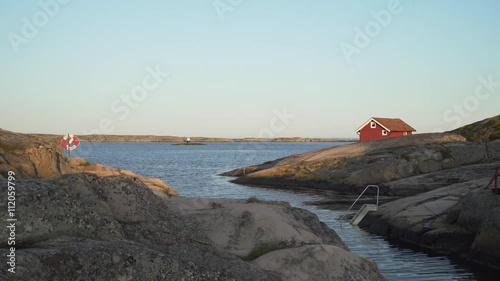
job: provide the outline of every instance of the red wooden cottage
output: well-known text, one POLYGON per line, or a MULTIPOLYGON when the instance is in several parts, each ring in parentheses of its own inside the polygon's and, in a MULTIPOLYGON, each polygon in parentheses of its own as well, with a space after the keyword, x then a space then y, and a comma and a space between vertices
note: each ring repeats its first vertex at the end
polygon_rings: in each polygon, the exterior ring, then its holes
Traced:
POLYGON ((378 118, 372 117, 360 127, 356 131, 359 136, 360 134, 360 141, 374 140, 377 139, 395 137, 403 136, 412 135, 416 130, 400 119, 398 118, 378 118))

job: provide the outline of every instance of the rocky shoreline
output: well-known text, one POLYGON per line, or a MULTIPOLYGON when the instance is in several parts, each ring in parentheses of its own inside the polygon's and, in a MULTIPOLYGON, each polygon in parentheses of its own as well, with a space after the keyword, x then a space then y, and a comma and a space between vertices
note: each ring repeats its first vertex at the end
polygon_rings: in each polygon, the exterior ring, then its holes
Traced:
MULTIPOLYGON (((500 221, 498 217, 500 210, 500 195, 493 193, 491 189, 485 188, 490 179, 488 177, 460 183, 454 184, 421 194, 400 199, 383 205, 375 212, 368 213, 366 217, 361 221, 360 226, 373 233, 385 236, 391 239, 417 246, 435 253, 460 256, 471 262, 495 269, 500 271, 500 244, 497 240, 500 236, 500 221)), ((496 167, 493 163, 490 167, 496 167)))
MULTIPOLYGON (((486 158, 484 151, 484 143, 468 141, 460 135, 441 133, 416 135, 409 137, 364 142, 313 151, 226 172, 222 175, 234 177, 233 182, 255 186, 272 187, 283 189, 305 189, 316 190, 323 194, 331 194, 332 199, 308 203, 336 210, 351 204, 365 187, 370 184, 378 185, 383 199, 378 210, 370 213, 361 221, 360 226, 372 233, 382 235, 392 240, 407 243, 438 254, 458 255, 473 263, 500 271, 500 227, 497 213, 500 209, 500 196, 485 188, 494 173, 495 169, 500 168, 500 140, 488 142, 491 158, 486 158)), ((357 208, 366 203, 373 203, 376 189, 368 191, 357 208)))
MULTIPOLYGON (((44 138, 0 130, 0 191, 6 194, 8 171, 14 172, 16 177, 15 195, 16 199, 15 245, 14 252, 6 240, 0 242, 0 254, 6 256, 13 253, 16 280, 32 280, 34 275, 41 280, 79 280, 83 278, 95 280, 317 280, 385 280, 374 263, 350 252, 338 235, 308 211, 292 207, 282 202, 267 202, 254 197, 247 200, 234 200, 178 197, 176 191, 158 179, 145 178, 128 171, 111 168, 76 158, 66 160, 59 145, 44 138)), ((12 277, 8 271, 1 270, 0 279, 12 277)), ((9 237, 10 229, 2 228, 1 235, 9 237)), ((7 209, 6 201, 1 200, 0 209, 7 209)), ((5 222, 8 217, 5 211, 0 217, 5 222)))
MULTIPOLYGON (((310 152, 295 155, 253 166, 248 166, 223 173, 224 176, 237 177, 231 181, 238 183, 264 186, 289 187, 303 187, 321 189, 344 193, 359 193, 367 184, 377 184, 381 186, 381 194, 390 195, 406 196, 418 193, 426 190, 416 190, 410 185, 393 184, 397 181, 441 171, 457 169, 464 166, 480 163, 484 160, 481 144, 466 141, 464 137, 458 135, 434 133, 417 135, 409 137, 370 141, 335 147, 326 148, 310 152)), ((492 142, 492 148, 496 151, 500 151, 500 146, 498 142, 492 142)), ((444 181, 428 188, 436 188, 448 184, 444 181)))

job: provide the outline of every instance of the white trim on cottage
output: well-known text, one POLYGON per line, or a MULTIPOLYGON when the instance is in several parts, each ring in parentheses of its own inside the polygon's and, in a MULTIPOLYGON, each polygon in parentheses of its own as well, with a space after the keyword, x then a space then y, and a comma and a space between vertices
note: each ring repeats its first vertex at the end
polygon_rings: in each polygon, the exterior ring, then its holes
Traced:
POLYGON ((390 130, 386 127, 384 126, 374 118, 372 117, 355 131, 356 132, 358 133, 363 128, 371 122, 374 122, 389 132, 392 130, 390 130))

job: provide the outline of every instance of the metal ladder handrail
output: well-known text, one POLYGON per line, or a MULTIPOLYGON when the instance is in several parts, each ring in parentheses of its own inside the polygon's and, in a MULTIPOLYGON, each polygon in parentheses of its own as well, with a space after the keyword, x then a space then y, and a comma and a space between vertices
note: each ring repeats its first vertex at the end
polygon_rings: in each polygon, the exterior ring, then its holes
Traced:
POLYGON ((465 180, 467 180, 468 176, 469 175, 473 175, 472 180, 475 180, 479 175, 478 173, 472 172, 465 172, 462 176, 459 182, 460 183, 461 183, 465 180))
POLYGON ((360 198, 366 191, 368 188, 372 187, 376 187, 377 189, 376 205, 378 209, 379 199, 379 191, 380 189, 378 185, 367 185, 365 189, 363 191, 349 208, 348 210, 344 212, 343 216, 341 217, 340 221, 342 221, 347 214, 357 202, 360 198))
POLYGON ((468 173, 470 172, 466 171, 462 176, 460 179, 459 183, 462 183, 465 178, 466 180, 466 176, 471 173, 473 172, 468 173))
POLYGON ((483 157, 484 155, 485 160, 489 162, 492 161, 493 155, 493 154, 488 144, 488 139, 486 138, 485 138, 480 139, 482 152, 483 152, 483 157))

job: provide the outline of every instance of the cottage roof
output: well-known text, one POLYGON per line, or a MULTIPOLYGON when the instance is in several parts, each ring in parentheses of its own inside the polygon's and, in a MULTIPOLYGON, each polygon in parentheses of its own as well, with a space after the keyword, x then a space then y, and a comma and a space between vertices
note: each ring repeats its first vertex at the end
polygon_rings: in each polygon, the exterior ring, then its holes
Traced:
POLYGON ((400 119, 398 118, 386 118, 372 117, 360 127, 355 131, 358 132, 364 127, 373 121, 380 125, 383 128, 388 131, 393 132, 399 131, 402 132, 412 132, 416 131, 415 129, 400 119))

